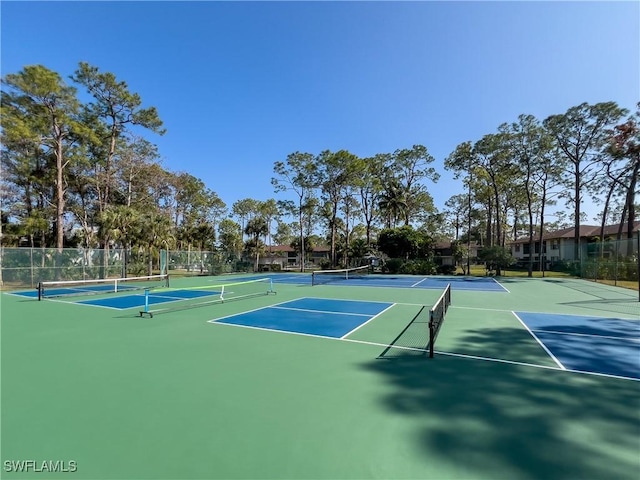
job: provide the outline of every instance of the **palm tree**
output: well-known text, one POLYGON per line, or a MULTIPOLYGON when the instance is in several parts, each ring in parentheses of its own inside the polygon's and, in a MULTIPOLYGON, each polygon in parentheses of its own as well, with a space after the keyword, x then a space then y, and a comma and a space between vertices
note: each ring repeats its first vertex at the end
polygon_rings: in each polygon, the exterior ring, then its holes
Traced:
MULTIPOLYGON (((106 239, 105 245, 109 245, 109 240, 116 242, 120 241, 124 248, 125 256, 124 263, 126 265, 123 273, 126 277, 126 267, 129 261, 128 257, 134 237, 139 236, 139 231, 143 228, 141 222, 142 218, 140 212, 134 208, 123 205, 116 206, 111 206, 104 210, 100 216, 100 225, 102 237, 106 239)), ((107 262, 108 253, 105 251, 105 269, 108 267, 107 262)))
POLYGON ((144 215, 141 220, 143 226, 139 233, 139 243, 147 249, 147 257, 148 261, 147 274, 152 276, 154 255, 156 251, 174 240, 173 229, 173 224, 171 220, 166 214, 153 211, 144 215))
POLYGON ((254 271, 258 271, 259 265, 259 255, 263 249, 264 245, 260 238, 268 234, 268 226, 266 220, 261 217, 255 217, 248 221, 244 233, 250 237, 250 240, 246 242, 247 249, 255 256, 254 271))
POLYGON ((385 191, 381 194, 379 202, 379 207, 386 220, 386 227, 391 228, 397 226, 398 220, 404 216, 408 207, 407 193, 397 179, 391 179, 385 186, 385 191))
POLYGON ((242 231, 245 231, 245 220, 250 221, 258 210, 259 204, 257 200, 249 198, 244 199, 234 202, 231 210, 232 214, 240 219, 242 231))
POLYGON ((266 240, 268 244, 269 248, 269 252, 271 253, 271 243, 272 245, 271 237, 272 223, 274 219, 277 220, 280 213, 277 202, 273 199, 269 199, 269 200, 262 202, 259 207, 260 214, 264 217, 267 227, 266 240))
POLYGON ((349 256, 352 260, 357 260, 360 264, 363 258, 369 253, 369 247, 365 238, 358 238, 353 240, 350 244, 348 248, 349 256))
POLYGON ((218 236, 220 244, 220 248, 226 256, 226 259, 236 261, 239 257, 242 250, 242 231, 239 224, 230 219, 223 219, 218 226, 218 236))

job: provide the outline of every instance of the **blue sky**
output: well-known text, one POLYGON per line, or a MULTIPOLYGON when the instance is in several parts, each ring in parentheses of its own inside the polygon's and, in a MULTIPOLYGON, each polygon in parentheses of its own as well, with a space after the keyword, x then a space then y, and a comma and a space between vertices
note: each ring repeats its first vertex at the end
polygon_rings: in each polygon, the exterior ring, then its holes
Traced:
POLYGON ((131 91, 141 94, 144 106, 156 106, 168 132, 163 138, 150 133, 146 137, 159 146, 164 167, 172 171, 185 171, 200 178, 230 206, 238 199, 249 197, 262 200, 286 198, 272 191, 273 162, 286 159, 288 153, 346 149, 362 157, 423 144, 435 158, 441 181, 426 184, 439 209, 450 196, 462 192, 462 185, 443 169, 443 161, 463 140, 475 141, 525 112, 542 119, 584 102, 614 101, 630 110, 640 98, 640 2, 58 2, 5 2, 1 3, 1 67, 3 76, 32 64, 42 64, 68 78, 83 60, 127 82, 131 91))

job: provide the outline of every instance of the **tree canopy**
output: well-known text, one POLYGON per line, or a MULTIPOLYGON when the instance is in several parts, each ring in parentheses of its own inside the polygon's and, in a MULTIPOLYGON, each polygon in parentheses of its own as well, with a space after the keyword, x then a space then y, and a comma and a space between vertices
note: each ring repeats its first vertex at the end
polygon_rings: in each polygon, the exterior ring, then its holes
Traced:
POLYGON ((636 198, 640 160, 640 106, 632 115, 614 102, 577 105, 543 120, 524 114, 475 140, 455 145, 443 164, 462 184, 439 211, 432 199, 440 174, 427 147, 418 143, 364 157, 348 150, 291 153, 273 164, 274 199, 241 198, 229 207, 214 189, 191 172, 175 172, 163 167, 154 137, 166 133, 158 109, 144 104, 141 94, 131 91, 125 81, 83 61, 68 79, 42 65, 25 66, 21 71, 4 75, 1 95, 2 187, 2 244, 58 247, 73 245, 108 248, 110 244, 143 251, 149 258, 160 248, 215 250, 230 259, 249 251, 255 262, 274 242, 297 245, 300 252, 300 266, 303 270, 310 249, 299 247, 313 238, 328 245, 332 265, 347 265, 372 253, 404 258, 426 257, 435 239, 458 241, 457 245, 473 240, 485 247, 505 247, 511 240, 525 235, 533 245, 547 228, 566 226, 547 222, 548 208, 563 200, 572 210, 567 216, 576 228, 584 221, 581 204, 586 197, 602 201, 601 223, 624 222, 628 236, 636 218, 636 198))

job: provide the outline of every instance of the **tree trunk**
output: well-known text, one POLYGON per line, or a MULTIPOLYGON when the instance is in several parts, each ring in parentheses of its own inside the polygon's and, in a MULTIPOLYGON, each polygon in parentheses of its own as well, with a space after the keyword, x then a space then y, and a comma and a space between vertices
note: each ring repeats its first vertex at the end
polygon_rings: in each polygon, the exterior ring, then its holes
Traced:
POLYGON ((59 253, 61 253, 64 245, 64 217, 65 201, 64 196, 63 173, 64 166, 63 161, 63 150, 61 141, 58 141, 56 145, 56 223, 57 235, 56 246, 59 253))
MULTIPOLYGON (((539 237, 540 251, 542 256, 544 244, 543 240, 544 224, 544 215, 546 199, 546 193, 543 193, 542 200, 540 215, 540 224, 539 237)), ((542 273, 543 278, 545 269, 543 261, 541 256, 541 260, 539 264, 539 268, 542 273)))
POLYGON ((302 206, 300 206, 299 224, 300 236, 300 272, 304 272, 304 262, 305 258, 304 251, 304 231, 302 210, 302 206))
POLYGON ((631 240, 633 237, 633 232, 635 220, 635 196, 637 180, 640 170, 640 158, 635 160, 636 161, 630 180, 630 184, 627 193, 626 202, 628 210, 627 237, 629 239, 627 255, 631 256, 633 252, 633 246, 631 240))
POLYGON ((581 253, 580 246, 580 225, 581 221, 580 218, 581 210, 580 179, 581 178, 579 166, 579 162, 575 162, 575 184, 574 193, 575 197, 574 224, 575 231, 574 232, 574 259, 576 262, 580 262, 581 253))

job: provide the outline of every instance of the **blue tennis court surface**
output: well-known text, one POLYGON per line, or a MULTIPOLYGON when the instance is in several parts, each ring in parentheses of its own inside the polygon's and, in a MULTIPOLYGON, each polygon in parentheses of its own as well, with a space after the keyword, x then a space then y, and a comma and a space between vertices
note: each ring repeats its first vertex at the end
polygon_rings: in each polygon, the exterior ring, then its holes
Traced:
MULTIPOLYGON (((148 297, 149 305, 208 297, 220 296, 221 291, 205 290, 186 290, 172 290, 155 293, 151 292, 148 297)), ((119 309, 126 309, 136 307, 143 307, 145 303, 145 295, 141 293, 133 295, 120 295, 97 299, 93 299, 75 302, 75 303, 119 309)))
POLYGON ((216 323, 320 336, 335 338, 342 338, 391 307, 393 303, 342 300, 311 298, 303 298, 215 320, 209 322, 216 323))
MULTIPOLYGON (((47 289, 47 295, 53 297, 62 296, 85 295, 107 293, 114 292, 114 284, 105 284, 103 285, 88 285, 72 287, 64 287, 47 289)), ((38 297, 38 289, 25 291, 13 292, 10 294, 37 299, 38 297)), ((129 291, 138 289, 139 287, 132 285, 118 285, 118 291, 129 291)))
MULTIPOLYGON (((417 276, 375 274, 361 277, 346 279, 331 279, 328 285, 367 287, 434 289, 443 290, 447 284, 451 284, 453 290, 457 290, 493 292, 507 292, 509 291, 493 278, 449 276, 417 276)), ((311 285, 311 273, 289 274, 268 274, 243 276, 234 278, 234 282, 240 282, 270 278, 273 283, 311 285)), ((61 296, 78 296, 113 292, 113 285, 88 285, 79 287, 54 289, 47 290, 47 295, 52 297, 61 296)), ((135 294, 134 298, 118 297, 121 299, 93 301, 82 301, 78 303, 124 309, 142 305, 135 302, 139 296, 135 294)), ((38 290, 29 290, 25 291, 13 292, 11 294, 30 298, 38 298, 38 290)), ((139 290, 139 286, 118 285, 118 290, 123 292, 129 290, 139 290)), ((160 303, 174 301, 175 299, 164 299, 155 295, 151 303, 160 303)))
MULTIPOLYGON (((410 288, 443 290, 447 284, 451 284, 453 290, 481 291, 494 292, 507 292, 509 291, 492 277, 437 276, 416 276, 404 275, 373 274, 346 279, 342 279, 332 276, 326 280, 326 285, 354 286, 363 287, 410 288)), ((311 274, 304 274, 275 274, 243 277, 238 279, 242 281, 253 280, 268 277, 272 279, 273 283, 292 284, 311 284, 311 274)), ((319 277, 320 287, 323 283, 323 278, 319 277)), ((323 271, 319 271, 320 276, 323 271)))
POLYGON ((362 277, 335 282, 336 284, 354 286, 400 288, 434 289, 441 290, 445 288, 450 283, 453 290, 483 291, 492 292, 507 292, 509 291, 493 278, 473 277, 419 276, 370 275, 362 277))
POLYGON ((640 321, 586 316, 548 314, 524 312, 515 312, 517 316, 564 368, 579 371, 598 373, 630 378, 640 379, 640 321))

